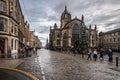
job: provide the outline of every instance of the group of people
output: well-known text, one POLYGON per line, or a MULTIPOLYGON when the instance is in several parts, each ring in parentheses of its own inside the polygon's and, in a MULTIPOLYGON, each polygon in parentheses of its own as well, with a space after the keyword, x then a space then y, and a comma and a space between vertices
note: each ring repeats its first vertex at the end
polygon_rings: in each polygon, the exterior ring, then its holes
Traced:
POLYGON ((27 47, 20 48, 18 51, 19 57, 29 57, 33 55, 31 54, 36 54, 37 56, 37 48, 33 47, 25 46, 27 47))
POLYGON ((102 48, 99 50, 95 49, 92 53, 92 50, 90 48, 88 51, 88 56, 87 60, 92 60, 92 54, 93 56, 93 60, 96 61, 99 59, 100 59, 101 63, 104 59, 104 55, 106 55, 107 54, 109 58, 108 61, 111 62, 113 61, 113 54, 111 49, 105 50, 102 48))

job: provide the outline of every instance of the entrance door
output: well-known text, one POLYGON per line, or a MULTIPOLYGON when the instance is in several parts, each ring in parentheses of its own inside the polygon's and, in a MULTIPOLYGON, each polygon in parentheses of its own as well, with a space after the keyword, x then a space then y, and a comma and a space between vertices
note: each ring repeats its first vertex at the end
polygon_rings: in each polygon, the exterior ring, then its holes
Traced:
POLYGON ((3 55, 5 52, 4 53, 5 50, 5 39, 4 38, 0 38, 0 49, 3 55))

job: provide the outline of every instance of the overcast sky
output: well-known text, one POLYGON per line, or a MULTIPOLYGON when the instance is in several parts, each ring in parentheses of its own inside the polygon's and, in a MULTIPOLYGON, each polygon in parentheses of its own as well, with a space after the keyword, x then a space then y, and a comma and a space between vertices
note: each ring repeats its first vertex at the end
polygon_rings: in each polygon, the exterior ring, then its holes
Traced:
POLYGON ((30 26, 30 30, 35 30, 36 35, 38 35, 44 46, 46 41, 46 40, 49 36, 49 28, 55 24, 53 23, 57 23, 58 26, 60 26, 60 17, 62 13, 64 10, 65 5, 67 5, 67 7, 68 11, 72 14, 72 18, 75 18, 73 17, 77 16, 77 18, 81 19, 81 15, 83 14, 85 19, 85 23, 88 27, 90 24, 94 27, 95 23, 97 26, 99 31, 105 31, 112 30, 118 28, 120 28, 120 0, 20 0, 21 7, 26 20, 29 22, 30 26))

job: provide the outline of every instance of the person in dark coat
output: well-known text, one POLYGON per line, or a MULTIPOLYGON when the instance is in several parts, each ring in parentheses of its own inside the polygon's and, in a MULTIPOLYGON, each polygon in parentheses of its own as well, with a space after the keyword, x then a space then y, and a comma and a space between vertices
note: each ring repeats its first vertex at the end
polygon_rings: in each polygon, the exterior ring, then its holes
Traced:
POLYGON ((25 47, 26 57, 28 57, 29 56, 29 52, 28 47, 29 46, 25 47))
POLYGON ((92 52, 90 48, 88 51, 88 56, 87 60, 92 60, 91 57, 92 52))
POLYGON ((103 48, 101 48, 100 52, 99 55, 100 53, 99 58, 101 62, 104 60, 104 52, 103 48))
POLYGON ((111 49, 110 48, 108 52, 109 62, 112 62, 113 60, 113 54, 111 49))

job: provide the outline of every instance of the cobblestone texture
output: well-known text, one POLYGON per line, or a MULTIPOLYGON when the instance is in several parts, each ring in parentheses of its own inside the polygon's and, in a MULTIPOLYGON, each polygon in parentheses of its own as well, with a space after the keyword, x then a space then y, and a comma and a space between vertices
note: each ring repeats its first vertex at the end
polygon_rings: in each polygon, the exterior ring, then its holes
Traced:
POLYGON ((84 60, 83 58, 82 60, 81 55, 77 55, 75 56, 72 54, 62 53, 54 51, 47 50, 43 49, 42 49, 38 51, 38 56, 40 57, 34 57, 26 58, 24 62, 17 67, 18 68, 31 73, 36 76, 41 80, 42 80, 42 76, 46 75, 45 76, 46 80, 120 80, 120 67, 116 68, 114 64, 116 63, 111 63, 107 62, 107 58, 106 60, 102 62, 98 61, 97 62, 93 61, 90 61, 86 60, 86 55, 84 60))
POLYGON ((58 53, 58 52, 46 50, 43 49, 39 51, 39 61, 41 64, 41 68, 42 66, 44 73, 45 71, 46 79, 47 80, 120 80, 120 74, 119 70, 112 70, 117 68, 115 67, 113 67, 113 63, 109 63, 103 62, 102 63, 99 61, 96 62, 92 61, 88 61, 79 57, 73 56, 73 55, 58 53), (111 65, 112 67, 114 69, 111 69, 111 65))
POLYGON ((42 76, 40 64, 37 58, 37 56, 35 57, 26 58, 24 62, 19 65, 18 66, 17 68, 25 71, 30 73, 34 75, 41 80, 42 80, 42 76))

